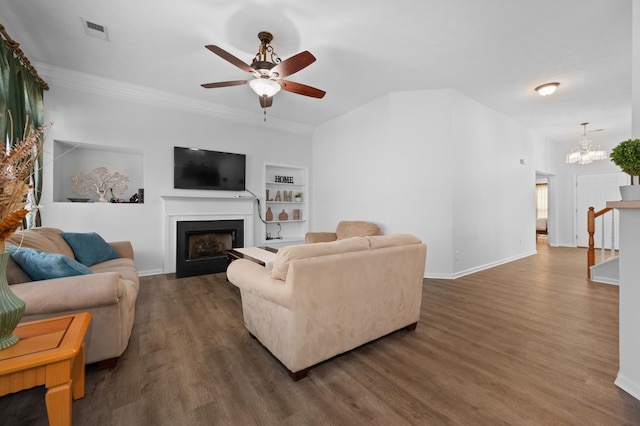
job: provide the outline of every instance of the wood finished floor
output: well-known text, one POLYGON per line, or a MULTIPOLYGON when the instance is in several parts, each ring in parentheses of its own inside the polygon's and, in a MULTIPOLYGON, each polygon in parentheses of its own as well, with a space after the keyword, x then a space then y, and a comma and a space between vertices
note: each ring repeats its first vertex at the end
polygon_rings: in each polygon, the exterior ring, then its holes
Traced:
MULTIPOLYGON (((220 274, 172 280, 172 276, 142 277, 135 324, 128 349, 113 369, 103 371, 88 365, 85 398, 72 403, 74 425, 438 425, 443 424, 482 425, 640 425, 640 402, 613 385, 618 370, 618 287, 589 283, 585 277, 586 250, 538 246, 539 254, 456 280, 425 280, 421 319, 415 332, 399 331, 314 367, 307 378, 293 383, 282 366, 243 328, 239 292, 220 274)), ((47 425, 43 387, 0 398, 0 425, 47 425)))

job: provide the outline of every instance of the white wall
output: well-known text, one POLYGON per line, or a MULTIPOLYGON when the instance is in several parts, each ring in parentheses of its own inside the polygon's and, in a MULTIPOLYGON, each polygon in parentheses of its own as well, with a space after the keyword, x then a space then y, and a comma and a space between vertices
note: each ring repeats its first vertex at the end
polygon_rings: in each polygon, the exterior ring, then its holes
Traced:
MULTIPOLYGON (((100 94, 98 90, 80 91, 57 85, 54 78, 50 90, 45 93, 45 120, 54 122, 46 143, 43 196, 41 201, 43 225, 79 232, 96 231, 108 240, 131 240, 134 247, 137 267, 142 274, 162 273, 163 255, 163 205, 160 195, 195 193, 173 189, 173 146, 187 146, 247 154, 247 188, 262 197, 262 172, 265 161, 309 167, 311 163, 311 137, 300 133, 279 131, 273 126, 264 126, 261 117, 253 125, 207 115, 171 108, 171 98, 166 99, 167 108, 146 103, 127 100, 114 96, 100 94), (54 139, 93 144, 141 148, 144 152, 144 172, 145 204, 115 204, 52 202, 53 178, 52 155, 54 139)), ((260 227, 255 217, 253 241, 258 241, 260 227)))
MULTIPOLYGON (((639 251, 637 241, 639 215, 636 209, 625 209, 620 212, 621 220, 621 231, 628 232, 621 236, 620 281, 620 296, 619 314, 620 330, 619 334, 620 346, 620 367, 615 384, 636 398, 640 400, 640 365, 637 361, 640 357, 640 347, 637 330, 637 326, 640 321, 640 313, 638 306, 640 295, 638 278, 637 257, 639 251), (630 257, 625 258, 622 250, 626 248, 630 257), (622 226, 627 226, 623 231, 622 226)), ((633 30, 632 35, 632 117, 633 138, 640 138, 640 4, 636 0, 632 7, 633 30)))
POLYGON ((458 274, 466 274, 481 268, 535 253, 535 168, 531 161, 534 143, 544 143, 543 139, 536 137, 513 120, 453 91, 454 158, 454 198, 453 209, 454 221, 453 246, 456 256, 454 271, 458 274))
POLYGON ((312 230, 332 230, 340 220, 369 220, 380 224, 385 233, 408 232, 416 235, 428 244, 426 276, 451 278, 530 254, 535 253, 535 169, 531 162, 521 166, 520 159, 533 159, 536 143, 545 144, 544 139, 531 134, 512 120, 485 107, 451 90, 433 90, 390 94, 318 127, 313 138, 313 162, 312 189, 314 200, 312 230))
POLYGON ((632 4, 632 138, 640 138, 640 52, 637 50, 640 49, 640 5, 636 0, 632 4))

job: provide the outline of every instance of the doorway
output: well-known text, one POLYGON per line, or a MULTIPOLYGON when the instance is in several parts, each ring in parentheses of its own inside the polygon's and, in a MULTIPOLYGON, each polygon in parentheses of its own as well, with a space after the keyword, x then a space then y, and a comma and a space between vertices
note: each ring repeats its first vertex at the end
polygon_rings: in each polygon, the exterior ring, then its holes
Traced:
POLYGON ((535 205, 536 210, 535 213, 536 223, 535 227, 536 237, 536 243, 543 244, 553 245, 555 240, 554 237, 555 222, 554 183, 554 175, 536 171, 536 188, 535 193, 536 201, 535 205))

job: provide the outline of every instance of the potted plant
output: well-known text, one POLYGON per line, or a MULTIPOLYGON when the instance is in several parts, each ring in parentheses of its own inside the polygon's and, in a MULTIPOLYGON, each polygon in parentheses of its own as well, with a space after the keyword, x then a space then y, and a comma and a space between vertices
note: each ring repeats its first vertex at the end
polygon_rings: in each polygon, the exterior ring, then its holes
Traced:
POLYGON ((301 202, 302 200, 302 192, 299 192, 295 194, 295 201, 297 202, 301 202))
POLYGON ((629 139, 618 144, 612 151, 610 155, 611 160, 625 172, 631 176, 631 185, 621 186, 620 188, 622 200, 640 200, 640 139, 629 139), (638 179, 638 185, 635 184, 634 179, 637 175, 638 179))

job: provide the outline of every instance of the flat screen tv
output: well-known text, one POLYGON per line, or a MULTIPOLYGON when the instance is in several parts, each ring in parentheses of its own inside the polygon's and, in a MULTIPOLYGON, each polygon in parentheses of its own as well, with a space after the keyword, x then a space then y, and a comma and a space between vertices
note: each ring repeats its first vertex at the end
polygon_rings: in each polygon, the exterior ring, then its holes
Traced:
POLYGON ((245 191, 246 156, 242 154, 231 153, 180 147, 174 147, 174 188, 183 189, 216 190, 245 191))

